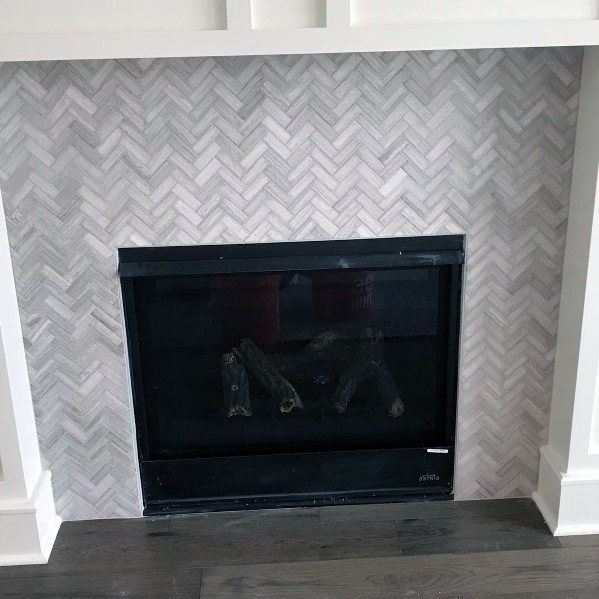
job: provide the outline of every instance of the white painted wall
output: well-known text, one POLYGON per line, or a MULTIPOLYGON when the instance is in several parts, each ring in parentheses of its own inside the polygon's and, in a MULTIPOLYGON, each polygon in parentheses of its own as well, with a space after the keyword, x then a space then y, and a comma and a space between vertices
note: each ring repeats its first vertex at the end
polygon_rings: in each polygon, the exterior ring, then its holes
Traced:
POLYGON ((599 47, 585 48, 577 131, 559 321, 549 439, 547 446, 542 447, 539 484, 535 499, 555 533, 560 535, 599 533, 599 399, 599 193, 599 47))
POLYGON ((60 524, 60 519, 56 515, 49 471, 42 470, 19 315, 3 207, 0 195, 0 441, 0 460, 2 467, 0 478, 0 565, 22 563, 43 563, 47 561, 60 524))

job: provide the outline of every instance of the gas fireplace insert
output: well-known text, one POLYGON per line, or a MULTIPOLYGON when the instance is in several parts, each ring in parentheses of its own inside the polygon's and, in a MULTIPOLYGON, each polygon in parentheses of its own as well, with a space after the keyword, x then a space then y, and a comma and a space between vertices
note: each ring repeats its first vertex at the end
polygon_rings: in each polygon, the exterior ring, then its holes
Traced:
POLYGON ((145 513, 369 501, 451 496, 453 483, 459 332, 464 237, 455 236, 181 247, 123 248, 118 251, 145 513))

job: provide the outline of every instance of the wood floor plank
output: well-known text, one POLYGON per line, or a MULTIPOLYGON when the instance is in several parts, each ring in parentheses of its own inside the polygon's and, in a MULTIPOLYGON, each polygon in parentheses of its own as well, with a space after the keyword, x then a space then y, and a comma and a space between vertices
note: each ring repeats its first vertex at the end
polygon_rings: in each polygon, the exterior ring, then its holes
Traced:
MULTIPOLYGON (((597 599, 599 596, 599 586, 588 589, 549 591, 534 592, 512 593, 507 594, 503 593, 485 595, 485 599, 597 599)), ((481 599, 480 595, 460 595, 459 599, 481 599)))
POLYGON ((416 556, 302 563, 271 564, 210 568, 204 571, 202 587, 204 595, 213 599, 238 599, 259 597, 263 599, 298 599, 312 596, 332 599, 354 597, 365 599, 389 597, 398 598, 430 598, 445 599, 458 596, 486 598, 499 591, 505 594, 580 591, 599 585, 599 551, 590 551, 586 548, 555 549, 448 555, 416 556))
POLYGON ((162 566, 166 565, 160 555, 161 539, 168 535, 169 517, 154 518, 122 519, 67 522, 63 523, 60 529, 48 564, 0 568, 0 581, 5 578, 32 577, 51 574, 59 574, 71 571, 94 570, 105 567, 111 570, 133 569, 147 565, 162 566), (158 561, 151 556, 158 557, 158 561))
POLYGON ((200 521, 193 518, 185 519, 173 518, 170 529, 172 536, 166 543, 198 567, 221 564, 273 563, 291 561, 311 561, 381 556, 400 556, 401 551, 395 527, 392 522, 355 523, 339 522, 322 523, 308 519, 299 520, 294 519, 270 521, 249 519, 226 522, 200 521))
POLYGON ((157 534, 168 530, 170 523, 170 516, 163 516, 159 517, 134 518, 122 519, 107 519, 64 522, 60 529, 60 536, 70 541, 87 538, 91 536, 98 537, 112 537, 117 536, 122 538, 141 537, 151 534, 157 534))
POLYGON ((561 547, 558 539, 553 536, 538 511, 534 510, 499 515, 493 514, 480 515, 474 518, 450 517, 427 519, 408 519, 395 522, 403 555, 428 555, 446 553, 464 553, 498 551, 532 549, 557 548, 561 547))
POLYGON ((317 509, 311 512, 304 510, 279 510, 268 513, 236 512, 208 517, 201 515, 180 516, 165 520, 105 521, 66 523, 60 532, 49 565, 0 568, 0 579, 62 574, 71 571, 83 574, 103 569, 108 572, 117 571, 126 577, 126 570, 146 569, 172 570, 182 563, 196 567, 218 564, 235 564, 332 559, 402 555, 393 522, 355 524, 338 522, 320 524, 317 509))
POLYGON ((582 535, 578 536, 559 537, 559 540, 562 546, 566 548, 571 547, 595 547, 599 546, 599 535, 582 535))
POLYGON ((198 599, 200 594, 202 571, 182 567, 171 569, 157 568, 149 566, 122 570, 113 570, 99 564, 96 570, 74 570, 67 572, 41 575, 32 577, 7 578, 0 580, 0 598, 5 599, 113 599, 125 597, 132 599, 198 599))
POLYGON ((319 508, 321 522, 344 521, 358 522, 385 521, 415 518, 459 517, 473 517, 489 515, 494 515, 498 516, 522 512, 529 513, 537 508, 530 498, 518 498, 516 499, 464 501, 438 501, 368 504, 329 506, 319 508))
POLYGON ((475 502, 442 502, 231 512, 145 519, 64 523, 48 565, 7 568, 0 568, 0 598, 99 599, 125 596, 148 599, 198 598, 201 584, 202 599, 234 597, 289 598, 381 597, 431 599, 599 599, 599 546, 597 537, 571 537, 559 542, 551 536, 530 499, 475 502), (401 557, 401 542, 408 556, 401 557))

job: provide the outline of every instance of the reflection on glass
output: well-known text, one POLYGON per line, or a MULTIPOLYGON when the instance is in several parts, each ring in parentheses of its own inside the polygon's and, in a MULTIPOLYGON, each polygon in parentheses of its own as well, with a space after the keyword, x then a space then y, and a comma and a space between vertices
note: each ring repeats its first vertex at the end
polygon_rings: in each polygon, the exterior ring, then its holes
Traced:
POLYGON ((246 274, 239 275, 138 278, 134 281, 144 390, 151 454, 158 457, 204 456, 432 445, 443 439, 445 420, 449 269, 442 267, 246 274))

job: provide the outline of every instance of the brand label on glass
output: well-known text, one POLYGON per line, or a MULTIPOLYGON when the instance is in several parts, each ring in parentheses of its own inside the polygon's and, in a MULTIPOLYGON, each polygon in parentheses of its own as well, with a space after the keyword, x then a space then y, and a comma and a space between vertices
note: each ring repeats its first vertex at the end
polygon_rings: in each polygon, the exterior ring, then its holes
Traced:
POLYGON ((419 476, 418 480, 420 481, 418 482, 435 482, 440 480, 439 476, 435 474, 425 474, 420 476, 419 476))
POLYGON ((427 451, 427 453, 446 454, 449 453, 449 450, 444 448, 428 448, 427 451))

